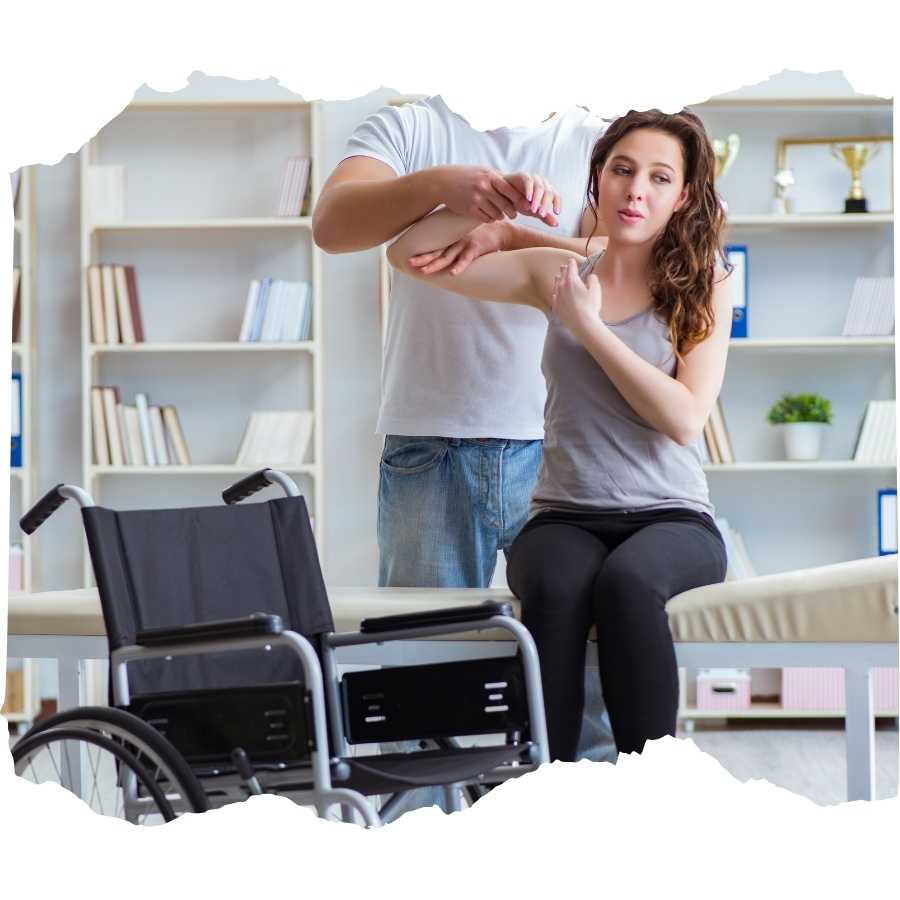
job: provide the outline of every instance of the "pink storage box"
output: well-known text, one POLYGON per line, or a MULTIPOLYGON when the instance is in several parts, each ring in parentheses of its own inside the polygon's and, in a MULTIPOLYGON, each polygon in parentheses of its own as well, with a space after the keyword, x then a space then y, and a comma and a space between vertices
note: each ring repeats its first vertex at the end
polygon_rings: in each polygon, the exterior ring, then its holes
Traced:
MULTIPOLYGON (((783 708, 793 710, 815 710, 832 711, 845 709, 845 693, 844 672, 843 668, 811 668, 790 667, 782 669, 782 684, 781 699, 783 708)), ((898 685, 898 670, 894 668, 874 668, 872 672, 873 706, 876 712, 896 713, 900 704, 900 689, 898 685)))
POLYGON ((696 708, 704 710, 743 710, 750 708, 750 695, 751 679, 749 670, 710 669, 699 669, 696 681, 696 708))

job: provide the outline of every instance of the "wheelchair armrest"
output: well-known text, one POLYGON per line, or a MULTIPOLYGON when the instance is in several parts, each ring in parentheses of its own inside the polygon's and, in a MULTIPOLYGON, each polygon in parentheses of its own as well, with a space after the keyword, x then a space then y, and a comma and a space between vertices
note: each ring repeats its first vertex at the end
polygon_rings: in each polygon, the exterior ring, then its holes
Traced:
POLYGON ((141 630, 136 635, 136 644, 140 646, 177 645, 206 642, 212 640, 280 634, 285 630, 280 616, 261 613, 255 613, 247 617, 201 623, 180 627, 164 627, 141 630))
POLYGON ((495 616, 513 616, 512 605, 508 602, 485 601, 477 605, 432 610, 364 619, 360 625, 360 633, 370 634, 438 625, 473 622, 488 619, 495 616))

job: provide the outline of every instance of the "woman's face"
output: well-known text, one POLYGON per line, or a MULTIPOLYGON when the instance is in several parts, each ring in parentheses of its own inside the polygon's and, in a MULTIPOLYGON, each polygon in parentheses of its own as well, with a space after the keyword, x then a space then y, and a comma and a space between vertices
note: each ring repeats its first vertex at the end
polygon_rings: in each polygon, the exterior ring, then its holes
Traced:
POLYGON ((667 133, 639 127, 625 135, 613 147, 601 172, 599 183, 599 213, 610 237, 624 243, 637 244, 653 241, 664 229, 670 218, 686 201, 688 192, 684 184, 684 164, 681 142, 667 133))

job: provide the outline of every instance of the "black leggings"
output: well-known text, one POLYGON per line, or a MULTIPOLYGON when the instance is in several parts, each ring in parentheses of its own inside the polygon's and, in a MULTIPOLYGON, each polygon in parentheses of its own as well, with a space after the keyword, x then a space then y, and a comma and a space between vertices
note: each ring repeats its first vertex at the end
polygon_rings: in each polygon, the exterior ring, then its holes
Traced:
POLYGON ((681 508, 640 512, 605 512, 543 511, 526 524, 511 546, 507 568, 508 584, 522 603, 523 622, 534 637, 540 658, 551 759, 574 760, 583 714, 586 641, 592 625, 596 625, 600 680, 618 752, 642 751, 645 741, 675 733, 679 689, 676 659, 665 605, 670 598, 688 589, 723 581, 727 563, 724 542, 711 516, 681 508))

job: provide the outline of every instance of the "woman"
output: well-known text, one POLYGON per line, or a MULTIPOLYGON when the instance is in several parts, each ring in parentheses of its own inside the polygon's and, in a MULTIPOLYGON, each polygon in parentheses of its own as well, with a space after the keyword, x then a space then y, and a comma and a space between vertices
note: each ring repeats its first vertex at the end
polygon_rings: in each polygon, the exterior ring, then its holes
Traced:
MULTIPOLYGON (((394 266, 470 297, 532 305, 550 320, 541 363, 548 387, 543 458, 529 519, 511 547, 506 574, 539 650, 552 759, 573 760, 582 717, 585 645, 591 627, 596 625, 601 682, 618 752, 641 751, 646 740, 675 733, 678 692, 677 668, 665 605, 672 595, 725 578, 726 558, 723 540, 715 525, 699 449, 702 430, 722 385, 730 333, 731 300, 720 262, 724 213, 714 190, 714 155, 701 121, 686 109, 673 116, 655 110, 629 113, 612 123, 592 151, 587 200, 609 234, 605 251, 585 258, 564 250, 541 248, 489 254, 474 260, 462 274, 426 275, 414 257, 432 261, 438 248, 453 247, 480 222, 441 209, 415 224, 392 245, 387 255, 394 266)), ((554 191, 540 179, 519 173, 509 178, 526 194, 536 215, 559 203, 554 191)))

